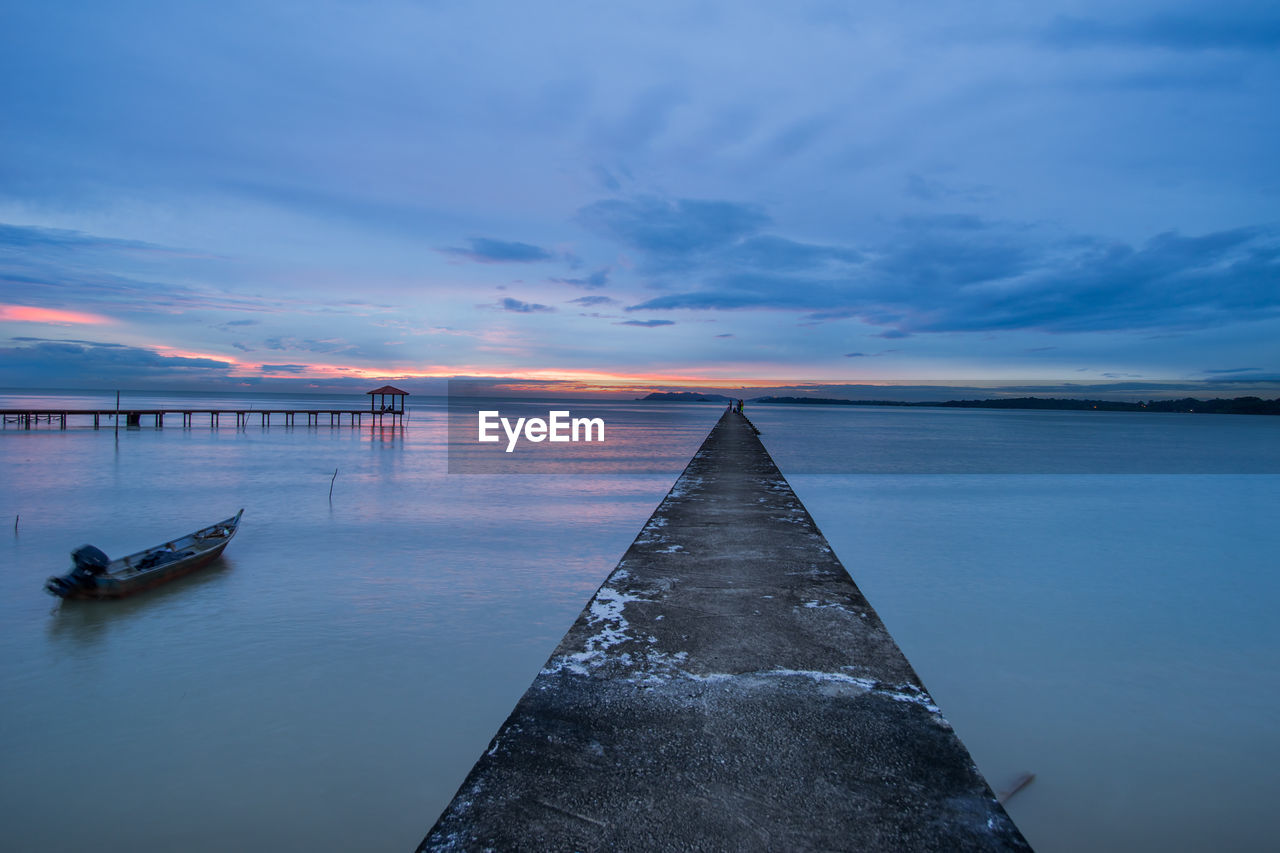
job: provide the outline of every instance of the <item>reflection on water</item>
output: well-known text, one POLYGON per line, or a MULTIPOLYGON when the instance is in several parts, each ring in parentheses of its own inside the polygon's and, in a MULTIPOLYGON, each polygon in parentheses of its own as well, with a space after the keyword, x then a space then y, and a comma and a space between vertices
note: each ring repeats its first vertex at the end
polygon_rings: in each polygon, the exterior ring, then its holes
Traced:
POLYGON ((392 443, 398 441, 403 441, 405 437, 406 425, 402 424, 395 425, 383 425, 371 427, 368 432, 369 438, 373 441, 385 443, 392 443))
POLYGON ((1280 528, 1270 522, 1280 510, 1280 476, 805 476, 791 477, 794 487, 996 790, 1029 770, 1038 778, 1009 804, 1009 812, 1038 851, 1261 849, 1271 844, 1270 792, 1274 791, 1280 744, 1271 722, 1280 699, 1280 673, 1273 664, 1280 631, 1274 616, 1280 589, 1273 556, 1280 547, 1280 528))
POLYGON ((23 485, 0 493, 0 514, 22 516, 19 535, 0 539, 0 561, 11 593, 0 600, 0 764, 0 831, 5 849, 216 850, 228 849, 407 850, 415 846, 584 603, 618 559, 711 424, 688 430, 668 470, 642 476, 509 478, 447 475, 443 410, 421 404, 404 427, 149 429, 119 435, 85 429, 0 434, 4 481, 23 485), (243 525, 221 561, 178 581, 123 601, 58 603, 41 590, 45 577, 65 570, 70 549, 89 541, 112 555, 126 554, 224 517, 243 505, 243 525), (136 792, 146 800, 146 820, 129 810, 107 810, 90 821, 65 820, 66 796, 83 791, 136 792))
POLYGON ((203 587, 224 582, 223 575, 234 568, 234 561, 224 554, 205 567, 141 594, 119 599, 95 601, 91 600, 55 600, 47 626, 48 636, 53 643, 67 644, 66 652, 71 653, 84 652, 71 647, 89 645, 99 641, 116 625, 133 622, 151 612, 164 612, 172 610, 175 599, 193 596, 203 587))
MULTIPOLYGON (((643 463, 557 469, 538 477, 449 474, 444 404, 423 402, 405 427, 153 428, 112 436, 83 429, 0 433, 0 489, 0 519, 22 515, 18 533, 0 538, 6 595, 0 598, 0 847, 18 850, 408 850, 415 846, 585 602, 616 562, 720 413, 719 406, 615 408, 643 463), (56 602, 41 590, 46 576, 65 570, 71 548, 90 541, 112 555, 127 554, 230 515, 244 506, 243 525, 220 562, 146 594, 116 602, 56 602), (99 809, 92 820, 67 820, 67 797, 84 790, 137 798, 146 809, 99 809)), ((1275 664, 1276 477, 917 476, 805 477, 799 471, 843 470, 858 453, 918 470, 945 471, 954 448, 1030 446, 1061 440, 1067 421, 915 411, 890 423, 874 413, 757 407, 751 414, 771 451, 997 788, 1024 769, 1038 776, 1010 807, 1039 850, 1193 848, 1212 826, 1225 847, 1264 847, 1269 840, 1265 803, 1280 757, 1270 723, 1280 692, 1275 664), (972 427, 994 417, 1000 431, 995 444, 972 427)), ((1195 447, 1197 469, 1230 470, 1246 446, 1262 466, 1274 465, 1280 444, 1255 440, 1264 420, 1207 415, 1188 433, 1154 436, 1157 446, 1195 447)), ((1118 459, 1135 433, 1094 431, 1090 459, 1118 459)))

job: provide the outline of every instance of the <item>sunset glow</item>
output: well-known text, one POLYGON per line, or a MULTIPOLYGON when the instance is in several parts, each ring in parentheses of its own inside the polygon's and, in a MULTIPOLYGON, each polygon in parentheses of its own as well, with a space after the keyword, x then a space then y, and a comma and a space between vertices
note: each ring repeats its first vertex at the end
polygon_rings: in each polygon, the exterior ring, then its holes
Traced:
POLYGON ((64 326, 71 325, 103 325, 113 322, 108 318, 97 314, 21 305, 0 304, 0 322, 12 322, 35 323, 64 326))

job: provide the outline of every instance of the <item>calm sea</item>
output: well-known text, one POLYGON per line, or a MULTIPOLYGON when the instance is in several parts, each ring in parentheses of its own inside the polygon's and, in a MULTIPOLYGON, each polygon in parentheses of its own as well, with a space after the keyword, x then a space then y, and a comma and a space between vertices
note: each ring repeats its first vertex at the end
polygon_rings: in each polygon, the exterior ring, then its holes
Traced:
MULTIPOLYGON (((583 604, 617 561, 721 412, 717 405, 616 403, 595 406, 633 453, 615 461, 526 476, 448 473, 444 401, 415 401, 404 429, 233 426, 95 431, 85 426, 0 431, 0 680, 0 848, 7 850, 413 850, 583 604), (221 562, 190 578, 124 602, 59 603, 40 589, 45 576, 66 569, 70 549, 87 541, 119 556, 226 517, 245 507, 243 527, 221 562)), ((1280 761, 1276 553, 1280 553, 1280 419, 1221 416, 763 407, 748 409, 764 441, 997 790, 1025 771, 1037 776, 1008 806, 1029 840, 1040 850, 1251 850, 1272 844, 1270 809, 1280 761)), ((364 407, 366 398, 129 398, 133 405, 364 407)), ((114 396, 62 395, 58 406, 114 406, 114 396)), ((37 402, 9 393, 0 408, 37 402)))

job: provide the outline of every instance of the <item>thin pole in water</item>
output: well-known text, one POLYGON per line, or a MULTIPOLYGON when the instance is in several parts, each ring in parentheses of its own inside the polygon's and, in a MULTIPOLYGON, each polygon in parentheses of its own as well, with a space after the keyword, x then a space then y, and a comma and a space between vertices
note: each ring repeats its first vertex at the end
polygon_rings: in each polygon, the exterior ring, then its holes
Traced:
POLYGON ((329 498, 330 504, 332 501, 332 497, 334 482, 336 478, 338 471, 336 467, 331 479, 331 484, 329 492, 329 498))
POLYGON ((120 393, 117 389, 116 400, 116 407, 114 419, 115 436, 118 438, 118 422, 120 407, 120 393))
POLYGON ((1025 772, 1015 779, 1009 787, 998 795, 997 800, 1001 805, 1005 804, 1010 799, 1029 784, 1035 779, 1035 773, 1025 772))

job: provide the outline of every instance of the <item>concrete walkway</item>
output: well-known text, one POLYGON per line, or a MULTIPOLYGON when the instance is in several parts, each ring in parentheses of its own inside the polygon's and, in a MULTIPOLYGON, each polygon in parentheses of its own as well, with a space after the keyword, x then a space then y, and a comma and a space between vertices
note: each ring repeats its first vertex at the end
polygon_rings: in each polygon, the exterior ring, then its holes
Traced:
POLYGON ((424 841, 420 850, 1029 850, 907 661, 742 416, 726 413, 621 560, 561 642, 424 841))

